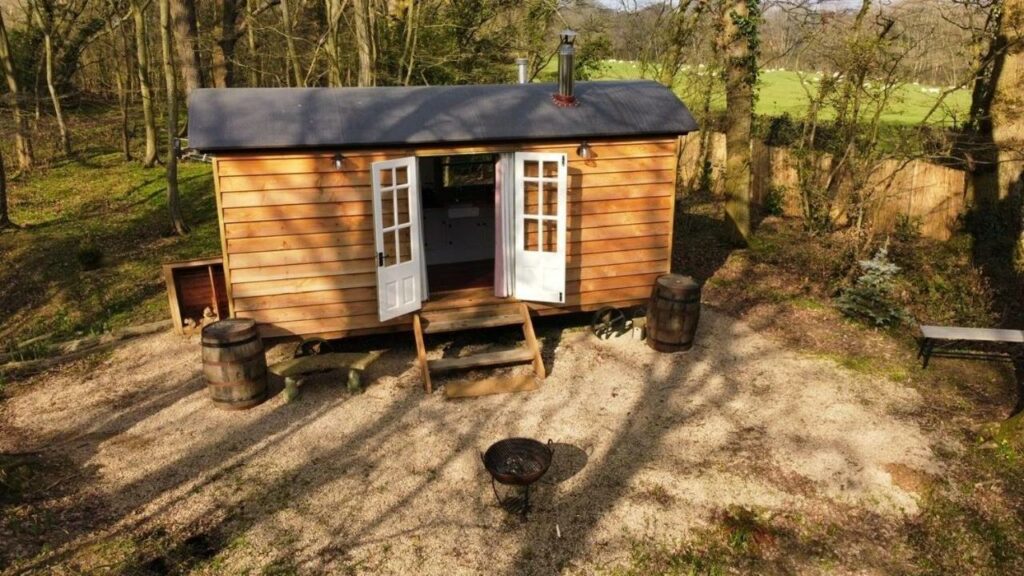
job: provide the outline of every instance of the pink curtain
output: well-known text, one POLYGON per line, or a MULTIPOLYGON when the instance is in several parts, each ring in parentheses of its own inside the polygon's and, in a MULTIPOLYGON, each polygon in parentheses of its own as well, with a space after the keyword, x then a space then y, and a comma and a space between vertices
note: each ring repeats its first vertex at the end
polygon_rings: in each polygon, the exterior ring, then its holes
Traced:
POLYGON ((495 163, 495 200, 494 204, 495 214, 495 255, 494 282, 495 296, 500 297, 508 297, 505 275, 505 247, 503 243, 504 235, 504 221, 502 208, 503 196, 502 192, 503 184, 502 162, 500 154, 495 163))

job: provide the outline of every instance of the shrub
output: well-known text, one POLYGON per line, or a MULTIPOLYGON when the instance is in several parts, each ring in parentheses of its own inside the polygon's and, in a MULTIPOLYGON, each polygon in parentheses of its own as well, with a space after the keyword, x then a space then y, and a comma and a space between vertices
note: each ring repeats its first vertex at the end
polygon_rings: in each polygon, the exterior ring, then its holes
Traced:
POLYGON ((701 166, 701 170, 698 177, 697 188, 698 193, 705 195, 713 194, 715 184, 713 174, 713 167, 711 162, 709 159, 705 159, 701 166))
POLYGON ((784 113, 778 116, 760 119, 763 124, 763 140, 765 144, 772 146, 791 146, 798 140, 801 134, 802 127, 799 122, 795 121, 789 113, 784 113))
POLYGON ((889 259, 887 247, 882 246, 872 259, 858 262, 863 272, 854 285, 847 288, 842 292, 837 300, 837 306, 845 314, 853 318, 869 322, 876 326, 882 327, 895 326, 908 320, 908 314, 897 302, 893 294, 896 276, 901 269, 889 259))
POLYGON ((993 312, 997 307, 995 301, 995 292, 980 267, 974 264, 972 254, 974 247, 973 239, 968 234, 957 234, 944 242, 921 237, 905 240, 894 234, 889 253, 890 257, 901 267, 899 286, 903 288, 901 301, 917 320, 931 323, 976 326, 991 325, 999 321, 993 312))
POLYGON ((921 229, 922 221, 920 217, 912 217, 905 214, 901 214, 897 216, 894 228, 893 234, 896 239, 901 242, 911 242, 921 237, 921 229))
POLYGON ((88 271, 98 269, 102 264, 103 256, 103 251, 97 246, 93 244, 85 244, 77 249, 76 254, 76 258, 83 270, 88 271))
POLYGON ((784 213, 784 208, 786 191, 785 187, 777 185, 770 186, 761 202, 761 207, 765 215, 776 216, 782 216, 784 213))

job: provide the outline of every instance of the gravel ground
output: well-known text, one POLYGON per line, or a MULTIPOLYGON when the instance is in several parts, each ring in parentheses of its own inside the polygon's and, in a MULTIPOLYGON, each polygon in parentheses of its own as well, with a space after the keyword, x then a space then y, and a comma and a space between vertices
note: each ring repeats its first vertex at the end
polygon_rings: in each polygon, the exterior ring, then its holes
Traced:
MULTIPOLYGON (((948 442, 921 429, 910 416, 923 402, 916 392, 902 385, 845 370, 831 360, 797 354, 730 317, 705 309, 694 350, 676 355, 658 354, 628 337, 602 342, 582 331, 544 329, 549 375, 537 392, 450 401, 422 393, 410 335, 395 336, 393 348, 368 370, 366 393, 350 396, 343 385, 321 379, 306 384, 298 400, 287 404, 279 394, 253 410, 231 413, 214 409, 204 394, 198 343, 168 333, 137 340, 87 372, 66 370, 37 378, 3 405, 1 450, 44 449, 62 454, 81 469, 81 492, 102 505, 93 522, 28 567, 68 563, 76 552, 123 535, 152 534, 153 530, 210 535, 218 572, 236 573, 284 564, 305 572, 464 574, 586 573, 624 561, 635 537, 681 538, 706 525, 725 507, 737 505, 772 513, 817 515, 823 510, 849 510, 897 520, 918 512, 914 483, 894 481, 893 475, 928 476, 942 472, 932 449, 948 442), (534 492, 534 511, 525 525, 497 507, 479 455, 491 442, 514 434, 557 442, 553 469, 534 492)), ((859 570, 855 558, 845 569, 859 570)))

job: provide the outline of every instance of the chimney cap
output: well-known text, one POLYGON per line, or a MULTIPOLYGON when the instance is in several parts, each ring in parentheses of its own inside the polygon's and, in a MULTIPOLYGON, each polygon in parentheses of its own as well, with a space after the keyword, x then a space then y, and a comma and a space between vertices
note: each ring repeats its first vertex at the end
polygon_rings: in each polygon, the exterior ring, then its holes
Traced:
POLYGON ((570 29, 565 29, 560 32, 559 36, 562 43, 571 45, 574 43, 577 33, 570 29))

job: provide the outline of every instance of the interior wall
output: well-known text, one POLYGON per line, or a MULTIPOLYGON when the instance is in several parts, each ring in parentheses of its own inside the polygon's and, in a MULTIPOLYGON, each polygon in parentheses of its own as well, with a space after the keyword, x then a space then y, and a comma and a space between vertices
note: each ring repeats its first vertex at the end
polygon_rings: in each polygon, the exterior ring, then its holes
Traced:
POLYGON ((443 161, 450 157, 428 157, 419 159, 423 223, 423 237, 427 266, 495 259, 494 176, 488 183, 471 187, 464 187, 457 191, 445 186, 443 161))

